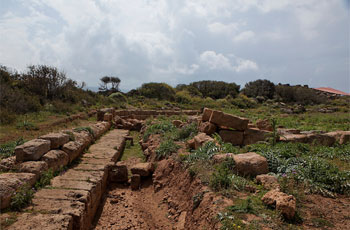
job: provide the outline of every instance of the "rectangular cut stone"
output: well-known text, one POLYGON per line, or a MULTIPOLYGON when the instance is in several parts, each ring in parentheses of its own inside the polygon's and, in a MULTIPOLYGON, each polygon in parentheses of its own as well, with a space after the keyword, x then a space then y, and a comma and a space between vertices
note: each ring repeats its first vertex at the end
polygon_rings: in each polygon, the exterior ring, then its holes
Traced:
POLYGON ((209 121, 219 126, 224 126, 230 128, 232 128, 238 130, 246 130, 248 125, 249 121, 248 119, 224 113, 223 112, 214 110, 212 113, 209 121))
POLYGON ((54 171, 58 170, 61 167, 66 166, 69 162, 69 157, 67 153, 61 150, 52 150, 42 156, 41 160, 46 162, 48 164, 48 168, 52 169, 54 171))
POLYGON ((11 230, 64 230, 73 230, 73 217, 69 215, 53 214, 30 213, 20 213, 17 217, 17 221, 11 225, 6 229, 11 230))
POLYGON ((50 199, 34 198, 32 201, 32 205, 27 209, 28 211, 44 213, 51 214, 70 215, 73 220, 73 229, 80 229, 78 230, 88 229, 87 222, 86 217, 87 219, 87 210, 85 204, 81 202, 74 200, 60 200, 50 199))
POLYGON ((50 148, 52 149, 56 149, 62 146, 66 143, 69 142, 69 135, 64 133, 51 133, 38 137, 41 139, 48 140, 52 143, 51 144, 50 148))
POLYGON ((52 187, 56 188, 65 189, 85 190, 90 192, 91 193, 91 197, 92 203, 94 207, 98 206, 98 204, 102 194, 102 184, 100 183, 89 182, 85 181, 77 180, 67 180, 59 178, 54 178, 52 181, 52 187))
POLYGON ((109 167, 109 165, 101 165, 85 164, 79 164, 75 166, 71 169, 77 170, 88 171, 104 171, 108 169, 109 167))
POLYGON ((66 153, 68 154, 69 158, 69 162, 71 162, 78 157, 82 153, 84 148, 83 149, 83 144, 79 142, 75 141, 71 141, 62 146, 62 150, 66 153))
POLYGON ((213 111, 213 110, 206 108, 204 108, 202 117, 202 121, 203 121, 205 122, 210 120, 211 115, 213 111))
POLYGON ((2 173, 4 174, 0 174, 0 209, 4 209, 10 206, 11 198, 16 190, 22 186, 28 185, 30 187, 34 185, 36 181, 36 175, 31 173, 2 173))
POLYGON ((258 129, 254 128, 252 128, 244 131, 244 139, 243 144, 246 145, 254 144, 260 141, 265 141, 266 139, 270 137, 271 139, 272 135, 271 132, 258 129))
POLYGON ((219 133, 220 136, 224 142, 228 142, 234 145, 242 145, 243 143, 244 132, 243 131, 229 130, 220 130, 219 133))
POLYGON ((88 214, 86 219, 85 217, 85 219, 87 223, 87 226, 89 226, 94 217, 92 199, 91 194, 89 191, 83 190, 79 190, 59 189, 42 189, 35 193, 34 198, 37 199, 44 199, 63 200, 78 201, 85 204, 86 213, 88 214))
POLYGON ((38 160, 46 153, 50 150, 50 141, 41 139, 34 139, 32 140, 27 142, 21 145, 16 147, 15 150, 16 160, 20 162, 23 161, 33 161, 38 160))

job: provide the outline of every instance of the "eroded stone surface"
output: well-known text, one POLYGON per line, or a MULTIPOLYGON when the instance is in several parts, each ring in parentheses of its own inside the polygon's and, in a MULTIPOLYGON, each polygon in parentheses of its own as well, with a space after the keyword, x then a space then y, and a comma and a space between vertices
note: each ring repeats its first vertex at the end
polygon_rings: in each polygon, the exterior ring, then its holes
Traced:
POLYGON ((238 174, 246 176, 254 176, 268 173, 268 164, 266 158, 253 152, 248 152, 250 153, 238 154, 233 156, 235 163, 235 169, 238 174))
POLYGON ((47 153, 50 149, 50 141, 41 139, 34 139, 32 140, 27 142, 22 145, 16 147, 15 150, 16 160, 20 162, 23 161, 35 161, 40 159, 43 154, 47 153))
POLYGON ((77 141, 71 141, 62 146, 62 150, 69 156, 69 161, 70 163, 75 159, 82 153, 84 148, 83 149, 83 144, 77 141))
POLYGON ((58 170, 60 167, 65 166, 69 163, 69 157, 67 153, 61 150, 52 150, 42 156, 41 160, 46 162, 48 164, 48 168, 52 169, 54 171, 58 170))
POLYGON ((243 143, 244 134, 243 131, 229 130, 220 130, 219 133, 220 136, 224 142, 228 142, 234 145, 242 145, 243 143))
POLYGON ((262 201, 267 205, 271 206, 275 206, 277 210, 279 210, 287 219, 291 219, 294 217, 296 208, 296 200, 294 196, 285 194, 285 193, 279 191, 279 189, 274 189, 276 190, 272 190, 267 193, 262 197, 262 201))
POLYGON ((217 129, 217 126, 215 124, 208 122, 202 122, 199 127, 198 129, 200 133, 201 132, 208 134, 206 135, 211 135, 215 133, 217 129))
POLYGON ((214 110, 212 113, 209 121, 219 126, 222 126, 235 129, 236 130, 246 130, 249 122, 249 120, 245 118, 240 117, 214 110))
POLYGON ((154 164, 152 163, 139 163, 131 167, 131 171, 133 174, 137 174, 143 177, 149 176, 153 173, 154 169, 154 164))
POLYGON ((266 174, 264 174, 256 176, 256 180, 258 184, 262 184, 266 189, 274 189, 279 188, 279 186, 277 178, 275 176, 266 174))
POLYGON ((35 174, 37 179, 42 175, 42 173, 48 170, 48 165, 46 162, 42 161, 28 161, 21 163, 19 166, 19 172, 30 173, 31 173, 35 174))
POLYGON ((68 215, 54 214, 27 213, 21 213, 18 217, 17 221, 8 228, 10 230, 66 230, 73 230, 73 220, 72 216, 68 215))
POLYGON ((204 144, 210 141, 214 141, 215 140, 206 134, 204 133, 199 133, 198 135, 194 137, 195 147, 195 149, 197 149, 203 145, 204 144))
POLYGON ((11 198, 16 190, 22 186, 28 185, 30 187, 34 185, 36 181, 36 175, 31 173, 2 173, 4 174, 0 174, 0 208, 2 209, 6 208, 10 206, 11 198))
POLYGON ((51 143, 50 149, 55 149, 59 148, 65 144, 65 143, 69 142, 69 135, 64 133, 51 133, 39 137, 40 139, 49 140, 51 143))
POLYGON ((272 136, 271 132, 263 130, 252 128, 244 131, 244 139, 243 144, 246 145, 254 144, 260 141, 264 141, 268 139, 268 138, 272 138, 272 136))

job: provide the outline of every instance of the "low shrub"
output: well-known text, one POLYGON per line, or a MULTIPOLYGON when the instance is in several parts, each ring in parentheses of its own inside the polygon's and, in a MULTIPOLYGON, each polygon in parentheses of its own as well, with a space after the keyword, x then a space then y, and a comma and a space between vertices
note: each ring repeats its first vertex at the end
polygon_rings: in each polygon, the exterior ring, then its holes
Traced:
POLYGON ((156 158, 159 160, 167 157, 173 153, 175 153, 180 147, 172 140, 166 140, 161 143, 156 151, 156 158))
POLYGON ((15 155, 14 150, 16 146, 21 145, 26 142, 25 141, 22 137, 16 140, 17 141, 10 142, 3 144, 0 145, 0 159, 1 159, 13 156, 15 155))
POLYGON ((27 185, 23 186, 21 186, 13 195, 11 198, 10 208, 14 211, 19 211, 24 208, 28 206, 32 201, 32 199, 34 195, 34 189, 27 185))

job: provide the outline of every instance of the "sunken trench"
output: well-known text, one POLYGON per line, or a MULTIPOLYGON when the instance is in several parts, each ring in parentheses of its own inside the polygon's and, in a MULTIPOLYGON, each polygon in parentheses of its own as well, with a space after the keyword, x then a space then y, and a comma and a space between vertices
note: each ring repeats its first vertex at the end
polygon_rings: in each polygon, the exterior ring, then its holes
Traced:
POLYGON ((97 112, 97 123, 81 130, 72 130, 34 140, 31 146, 24 145, 20 147, 25 153, 29 149, 37 154, 40 149, 42 156, 25 155, 29 159, 22 159, 19 165, 26 170, 13 173, 1 173, 1 180, 6 186, 1 191, 1 209, 6 211, 5 205, 9 204, 15 185, 25 183, 35 191, 30 205, 15 213, 5 212, 1 214, 1 221, 10 219, 12 223, 8 224, 5 229, 23 230, 28 229, 139 229, 196 229, 200 226, 207 229, 216 229, 217 221, 212 218, 218 212, 213 202, 218 204, 225 201, 220 200, 196 179, 192 177, 179 162, 171 158, 161 160, 154 157, 155 151, 159 146, 159 137, 155 135, 150 137, 147 142, 139 142, 140 131, 144 130, 144 121, 147 117, 162 115, 166 116, 186 114, 195 115, 199 111, 116 111, 112 109, 104 109, 97 112), (34 190, 34 185, 48 168, 56 171, 63 166, 65 170, 51 179, 50 185, 34 190), (45 151, 41 148, 43 144, 47 145, 45 151), (139 156, 133 156, 135 150, 139 156), (67 138, 73 134, 74 138, 67 138))
MULTIPOLYGON (((150 135, 146 140, 143 138, 145 130, 144 122, 134 119, 128 119, 124 117, 120 120, 116 119, 116 127, 132 130, 129 135, 125 137, 126 143, 125 150, 121 153, 120 160, 109 167, 108 186, 106 191, 103 196, 92 225, 91 229, 188 229, 219 229, 219 224, 217 219, 215 218, 222 207, 229 205, 230 201, 213 193, 205 186, 201 182, 198 178, 193 177, 176 157, 170 157, 166 159, 157 158, 156 149, 159 149, 160 141, 159 135, 150 135)), ((178 143, 184 147, 177 152, 181 152, 185 147, 185 143, 178 143)))

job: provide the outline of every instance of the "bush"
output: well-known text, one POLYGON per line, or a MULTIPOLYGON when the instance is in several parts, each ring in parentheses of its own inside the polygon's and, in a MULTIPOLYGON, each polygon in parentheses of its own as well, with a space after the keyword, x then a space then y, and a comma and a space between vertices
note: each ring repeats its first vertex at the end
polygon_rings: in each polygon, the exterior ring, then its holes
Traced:
POLYGON ((272 99, 274 95, 275 91, 275 87, 274 83, 273 83, 268 80, 263 80, 259 79, 259 80, 249 82, 246 84, 244 89, 242 90, 245 95, 249 97, 255 97, 253 98, 259 97, 257 96, 263 97, 266 99, 272 99))
POLYGON ((305 87, 297 86, 281 85, 277 85, 276 88, 276 98, 281 101, 287 103, 296 103, 305 105, 312 104, 318 104, 325 103, 327 100, 326 96, 318 95, 315 90, 305 87))
POLYGON ((175 98, 175 91, 172 87, 165 83, 146 83, 141 86, 141 87, 137 89, 139 95, 149 98, 156 98, 160 100, 168 100, 173 101, 175 98))
POLYGON ((32 201, 32 199, 34 195, 34 191, 30 186, 26 185, 25 186, 21 186, 14 194, 11 198, 10 208, 15 211, 19 211, 29 205, 32 201))
POLYGON ((157 160, 159 160, 167 157, 173 153, 174 153, 181 147, 176 144, 175 144, 173 140, 167 140, 163 142, 162 142, 156 151, 156 156, 157 160))
POLYGON ((11 124, 16 120, 16 116, 13 112, 9 112, 5 107, 4 109, 0 109, 0 124, 3 125, 11 124))
POLYGON ((186 104, 191 104, 192 101, 190 93, 187 91, 178 91, 180 92, 176 92, 175 96, 175 100, 177 103, 186 104))
POLYGON ((340 171, 338 167, 330 163, 326 160, 314 155, 313 156, 312 147, 306 144, 284 143, 278 143, 274 146, 264 144, 252 145, 249 147, 249 151, 256 151, 266 157, 268 162, 270 171, 280 176, 290 176, 297 181, 305 184, 308 188, 310 192, 319 193, 325 196, 335 197, 335 193, 346 194, 350 193, 350 171, 340 171))
POLYGON ((219 99, 224 98, 229 95, 230 95, 235 98, 239 91, 240 86, 235 84, 236 83, 229 83, 221 81, 197 81, 199 82, 194 82, 190 83, 189 87, 193 87, 197 89, 201 94, 203 98, 209 97, 213 99, 219 99))
POLYGON ((192 123, 184 126, 177 130, 175 137, 175 140, 184 140, 188 138, 190 138, 194 136, 198 133, 197 125, 196 123, 192 123))
POLYGON ((0 159, 10 157, 15 155, 14 151, 15 147, 21 145, 25 143, 25 140, 22 138, 20 138, 15 141, 11 142, 10 142, 3 144, 0 145, 0 159))
POLYGON ((253 108, 257 106, 257 105, 256 101, 250 98, 249 98, 243 94, 239 94, 237 98, 233 99, 232 98, 228 98, 227 101, 229 102, 233 105, 241 109, 253 108))

